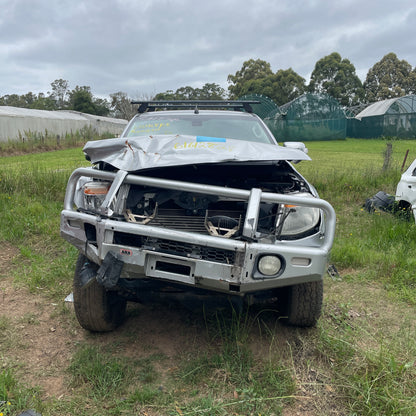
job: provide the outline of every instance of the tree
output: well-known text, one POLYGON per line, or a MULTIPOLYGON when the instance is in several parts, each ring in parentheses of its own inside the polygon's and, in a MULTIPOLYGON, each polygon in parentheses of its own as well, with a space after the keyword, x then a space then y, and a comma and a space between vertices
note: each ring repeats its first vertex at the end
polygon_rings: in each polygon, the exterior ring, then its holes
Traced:
POLYGON ((278 105, 282 105, 292 100, 305 93, 306 89, 305 79, 298 74, 291 68, 285 70, 278 70, 274 76, 276 89, 275 90, 274 96, 271 96, 278 105))
POLYGON ((119 91, 110 95, 111 101, 110 105, 112 116, 117 118, 121 118, 126 120, 130 120, 137 112, 138 105, 132 104, 132 101, 152 101, 154 98, 152 94, 144 93, 137 92, 134 98, 131 98, 124 92, 119 91))
POLYGON ((202 88, 196 90, 198 98, 196 99, 205 100, 222 100, 226 98, 226 93, 225 91, 222 87, 215 83, 205 83, 202 87, 202 88))
POLYGON ((35 100, 30 104, 29 108, 35 109, 46 110, 56 110, 56 101, 49 96, 45 96, 43 93, 39 93, 35 100))
POLYGON ((24 106, 28 108, 33 108, 34 103, 38 100, 38 98, 34 93, 30 92, 29 92, 24 95, 20 96, 20 98, 22 102, 22 105, 24 102, 24 106))
POLYGON ((175 94, 177 100, 193 100, 197 99, 197 93, 195 89, 189 86, 185 86, 178 89, 177 89, 175 94))
POLYGON ((319 60, 316 64, 311 76, 310 83, 308 88, 310 92, 327 94, 338 100, 342 106, 350 106, 357 105, 363 102, 364 96, 364 90, 361 82, 356 73, 354 65, 347 59, 342 59, 340 53, 334 52, 333 53, 319 60))
POLYGON ((68 81, 61 79, 51 82, 52 91, 46 95, 40 92, 37 96, 31 92, 20 96, 16 94, 6 95, 0 98, 0 105, 47 110, 53 110, 66 108, 82 112, 103 116, 107 116, 110 111, 110 105, 107 99, 97 97, 93 97, 90 87, 86 86, 81 87, 77 86, 74 90, 68 92, 68 81))
POLYGON ((114 117, 129 120, 133 117, 136 111, 131 104, 131 100, 126 93, 120 91, 110 95, 111 101, 110 106, 114 117))
POLYGON ((51 98, 55 100, 57 109, 64 109, 67 104, 66 99, 68 92, 68 88, 69 84, 68 81, 61 79, 57 79, 51 83, 52 92, 50 93, 49 94, 51 98))
POLYGON ((248 82, 257 79, 266 78, 274 74, 271 68, 270 63, 260 59, 255 60, 251 59, 244 62, 241 69, 233 75, 229 74, 227 80, 229 84, 232 84, 228 87, 230 98, 235 99, 243 95, 244 85, 248 82))
POLYGON ((17 94, 7 94, 1 98, 0 104, 3 105, 7 106, 20 107, 25 107, 25 103, 23 98, 17 94))
POLYGON ((89 86, 76 86, 73 90, 69 92, 69 103, 70 109, 84 113, 95 114, 95 109, 92 94, 89 86))
POLYGON ((0 105, 12 106, 15 107, 36 109, 47 110, 55 110, 56 108, 55 101, 48 96, 46 96, 42 93, 40 93, 36 96, 34 93, 30 92, 20 96, 16 94, 6 95, 0 98, 0 105))
POLYGON ((159 93, 156 94, 154 98, 156 100, 173 100, 177 99, 176 94, 173 90, 167 90, 167 91, 159 93))
POLYGON ((410 84, 409 88, 407 92, 409 94, 416 94, 416 67, 415 67, 410 75, 410 84))
POLYGON ((259 94, 264 95, 272 99, 277 105, 282 105, 290 101, 303 94, 306 90, 305 79, 300 76, 291 68, 284 70, 279 70, 274 74, 264 77, 250 80, 244 83, 241 89, 240 96, 243 96, 249 94, 259 94))
POLYGON ((101 98, 94 97, 93 99, 94 109, 95 107, 95 112, 94 114, 101 116, 107 116, 110 112, 110 105, 108 101, 108 100, 101 98))
POLYGON ((265 61, 259 59, 255 60, 251 59, 243 63, 241 70, 237 71, 235 75, 228 75, 228 82, 233 84, 228 87, 231 98, 236 99, 245 95, 252 94, 259 94, 264 95, 272 99, 279 105, 284 104, 303 94, 306 90, 305 80, 291 68, 284 70, 280 69, 275 74, 271 69, 270 64, 265 61))
POLYGON ((172 90, 168 90, 165 92, 156 94, 154 100, 222 100, 226 98, 226 93, 224 89, 215 83, 205 83, 202 88, 195 88, 188 86, 178 88, 175 92, 172 90))
POLYGON ((369 102, 398 97, 408 94, 414 93, 416 88, 416 73, 414 69, 412 72, 412 66, 405 60, 399 60, 395 54, 391 52, 385 56, 368 71, 364 85, 366 97, 369 102))
POLYGON ((99 115, 104 116, 108 115, 110 111, 108 100, 93 97, 91 90, 89 86, 76 86, 73 90, 68 93, 69 99, 69 108, 73 110, 85 113, 99 115))

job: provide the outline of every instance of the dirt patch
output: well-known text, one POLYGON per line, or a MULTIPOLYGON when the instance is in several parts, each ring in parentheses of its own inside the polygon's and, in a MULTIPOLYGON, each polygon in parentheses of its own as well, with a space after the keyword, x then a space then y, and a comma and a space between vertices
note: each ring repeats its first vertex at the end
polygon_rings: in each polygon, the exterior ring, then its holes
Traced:
POLYGON ((14 368, 26 384, 41 387, 45 398, 53 397, 60 398, 70 395, 66 370, 78 344, 85 342, 104 347, 117 345, 117 353, 133 358, 142 358, 159 353, 163 359, 159 369, 163 373, 168 373, 176 365, 174 359, 183 353, 185 346, 198 351, 204 342, 204 334, 199 325, 190 323, 184 325, 181 316, 167 307, 159 308, 130 304, 128 310, 128 318, 123 326, 114 332, 102 334, 92 334, 80 328, 75 318, 71 304, 60 304, 52 303, 40 294, 30 293, 27 289, 15 286, 11 278, 3 278, 0 282, 0 317, 6 317, 9 336, 3 336, 0 342, 1 349, 10 351, 2 365, 14 368))
MULTIPOLYGON (((174 304, 165 303, 153 305, 128 304, 128 318, 123 326, 111 333, 99 334, 92 334, 82 329, 77 322, 71 305, 63 301, 54 304, 41 293, 30 293, 26 288, 15 285, 11 276, 12 269, 17 267, 13 261, 19 250, 6 244, 0 254, 0 318, 6 319, 6 332, 0 340, 1 350, 8 352, 2 358, 1 366, 13 368, 23 383, 30 386, 39 386, 43 393, 43 399, 53 398, 62 399, 71 397, 71 391, 67 369, 74 354, 80 343, 86 343, 108 349, 116 349, 117 353, 136 359, 144 358, 157 354, 162 358, 154 364, 163 384, 164 380, 171 372, 176 370, 180 360, 187 359, 187 354, 197 354, 206 350, 208 344, 215 345, 208 334, 207 325, 202 314, 179 308, 174 304)), ((264 317, 264 324, 274 336, 266 336, 257 328, 253 328, 249 342, 255 356, 260 359, 281 353, 290 344, 294 359, 305 361, 306 348, 299 340, 304 332, 281 326, 274 316, 264 317)), ((298 366, 292 371, 298 385, 295 402, 284 410, 284 416, 316 414, 317 403, 321 402, 321 408, 328 408, 329 391, 321 383, 315 382, 319 372, 313 369, 299 371, 298 366), (318 386, 311 391, 310 385, 318 386)), ((326 414, 341 414, 335 411, 326 414)))
MULTIPOLYGON (((72 395, 67 370, 74 353, 80 344, 87 343, 136 359, 157 355, 162 357, 154 364, 162 383, 188 354, 197 354, 207 350, 207 345, 215 346, 201 313, 193 313, 168 303, 152 305, 128 304, 128 318, 123 326, 113 332, 104 334, 92 334, 82 329, 76 320, 71 305, 66 305, 63 299, 58 303, 53 303, 40 292, 30 293, 26 288, 15 285, 11 276, 13 268, 17 267, 13 260, 18 253, 16 248, 6 244, 0 253, 0 318, 4 323, 5 330, 0 338, 1 357, 0 366, 13 368, 25 385, 38 386, 42 389, 44 399, 52 398, 63 399, 72 395)), ((251 330, 249 344, 255 356, 263 360, 269 357, 280 357, 285 360, 285 365, 292 362, 292 374, 297 386, 292 403, 284 409, 283 416, 341 415, 345 413, 330 380, 330 371, 325 372, 325 363, 317 363, 312 341, 316 335, 316 329, 304 330, 282 326, 275 316, 261 317, 263 329, 255 327, 251 330)), ((332 294, 330 298, 335 302, 336 295, 332 294)))
POLYGON ((8 276, 12 266, 12 261, 14 258, 18 253, 18 249, 17 249, 11 245, 5 242, 4 242, 0 244, 1 248, 0 253, 0 278, 4 276, 8 276))
POLYGON ((17 267, 12 260, 20 253, 16 247, 3 243, 0 255, 0 318, 3 323, 3 335, 0 339, 1 352, 6 352, 1 358, 0 365, 14 369, 24 383, 30 386, 38 386, 42 389, 45 399, 50 397, 63 398, 71 394, 67 371, 71 358, 80 343, 90 343, 104 348, 117 345, 117 353, 133 358, 142 358, 152 355, 159 354, 163 359, 157 369, 160 374, 166 374, 176 366, 175 359, 183 354, 184 348, 199 351, 206 343, 205 331, 200 322, 192 322, 187 313, 166 304, 162 307, 149 305, 129 304, 127 312, 128 317, 124 325, 114 332, 101 334, 93 334, 82 329, 77 322, 71 303, 65 302, 53 303, 40 292, 31 293, 27 288, 14 284, 12 270, 17 267))
POLYGON ((2 243, 0 254, 0 316, 3 320, 3 335, 0 339, 1 350, 9 352, 2 357, 2 366, 15 368, 16 372, 22 375, 22 380, 29 385, 42 387, 46 397, 60 397, 66 394, 67 390, 65 386, 63 369, 67 367, 72 351, 71 345, 83 336, 68 328, 68 324, 64 325, 60 316, 64 304, 59 305, 53 303, 40 294, 30 292, 25 288, 14 284, 11 272, 16 266, 13 261, 19 253, 18 249, 7 243, 2 243))
POLYGON ((66 392, 63 371, 67 366, 72 353, 72 345, 82 337, 74 331, 68 330, 67 325, 62 325, 59 310, 63 305, 53 304, 40 295, 31 293, 25 288, 16 287, 13 283, 12 278, 3 278, 0 282, 0 315, 7 318, 7 331, 10 336, 2 337, 0 344, 3 349, 12 350, 12 354, 8 354, 3 366, 15 367, 17 372, 23 375, 23 381, 31 386, 42 386, 46 397, 62 397, 66 392))

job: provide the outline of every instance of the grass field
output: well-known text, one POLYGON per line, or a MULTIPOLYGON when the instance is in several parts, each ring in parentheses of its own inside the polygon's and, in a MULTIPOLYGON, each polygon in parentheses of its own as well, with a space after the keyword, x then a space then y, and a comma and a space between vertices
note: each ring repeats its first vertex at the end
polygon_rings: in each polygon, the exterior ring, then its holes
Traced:
POLYGON ((112 335, 91 335, 80 329, 71 312, 62 301, 71 290, 76 251, 59 237, 59 218, 67 179, 74 168, 89 165, 78 148, 0 158, 0 247, 9 247, 13 252, 12 260, 0 272, 0 302, 6 302, 11 287, 25 294, 28 305, 35 299, 36 308, 18 316, 9 310, 0 309, 0 415, 17 415, 29 407, 44 415, 284 415, 415 415, 416 411, 416 342, 415 338, 416 298, 416 227, 413 221, 383 212, 371 214, 362 209, 365 200, 381 190, 394 194, 407 150, 407 166, 416 158, 416 143, 412 141, 348 139, 344 141, 306 143, 312 160, 295 166, 335 208, 337 215, 337 231, 330 261, 338 270, 339 276, 325 276, 324 312, 316 328, 303 330, 283 327, 271 311, 228 311, 212 315, 203 315, 167 305, 130 308, 128 322, 112 335), (57 350, 65 360, 47 370, 38 368, 28 358, 32 345, 25 334, 40 333, 43 324, 54 328, 66 342, 63 346, 55 339, 47 351, 57 350), (43 381, 60 378, 65 393, 54 396, 43 381), (393 151, 389 166, 383 170, 387 143, 391 143, 393 151))

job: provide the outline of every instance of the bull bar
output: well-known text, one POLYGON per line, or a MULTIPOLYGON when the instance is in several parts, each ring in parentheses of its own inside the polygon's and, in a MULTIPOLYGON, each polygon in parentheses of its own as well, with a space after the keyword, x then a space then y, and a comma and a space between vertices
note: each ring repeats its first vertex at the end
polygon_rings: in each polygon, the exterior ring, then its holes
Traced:
POLYGON ((121 277, 168 279, 191 285, 198 285, 220 291, 249 292, 322 279, 330 249, 334 241, 336 218, 334 209, 327 201, 317 198, 308 198, 265 192, 257 188, 247 190, 148 177, 129 173, 125 171, 111 172, 98 170, 93 168, 79 168, 74 171, 69 179, 64 202, 64 208, 61 214, 61 235, 95 262, 101 264, 108 252, 128 252, 127 256, 122 256, 124 267, 121 277), (120 187, 124 183, 212 195, 247 201, 246 215, 243 226, 242 238, 238 240, 156 227, 150 224, 146 225, 119 221, 106 217, 109 207, 120 187), (278 241, 274 243, 256 242, 254 238, 258 221, 259 206, 261 202, 297 205, 317 208, 323 211, 324 231, 318 238, 301 240, 297 241, 278 241), (239 253, 240 264, 215 264, 206 260, 181 258, 174 255, 163 253, 156 253, 150 249, 123 247, 113 243, 111 237, 114 232, 128 233, 133 235, 172 240, 181 243, 195 244, 239 253), (95 215, 74 210, 74 200, 78 181, 81 177, 101 179, 113 182, 100 210, 102 215, 95 215), (253 275, 256 259, 261 254, 278 254, 284 260, 285 270, 281 276, 270 279, 255 279, 253 275), (163 269, 157 270, 158 261, 186 266, 187 273, 171 273, 163 269), (96 246, 87 241, 83 225, 90 224, 97 228, 97 241, 96 246), (309 259, 309 264, 299 266, 292 259, 305 258, 309 259))

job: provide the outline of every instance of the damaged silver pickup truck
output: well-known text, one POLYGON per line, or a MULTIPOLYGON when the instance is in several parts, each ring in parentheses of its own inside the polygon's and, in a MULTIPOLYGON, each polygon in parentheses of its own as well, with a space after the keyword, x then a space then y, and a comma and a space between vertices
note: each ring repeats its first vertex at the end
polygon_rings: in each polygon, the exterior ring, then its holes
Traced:
POLYGON ((91 331, 108 331, 117 327, 123 319, 127 301, 142 301, 151 293, 171 288, 198 296, 208 293, 243 299, 249 303, 268 301, 274 303, 281 316, 290 325, 313 326, 321 314, 324 275, 335 232, 335 213, 330 204, 319 198, 314 188, 295 170, 291 162, 311 159, 297 144, 279 145, 265 124, 251 110, 252 101, 228 101, 140 102, 138 114, 131 120, 120 138, 88 142, 83 150, 92 167, 76 169, 69 179, 61 219, 61 236, 80 250, 74 277, 74 307, 80 325, 91 331))

